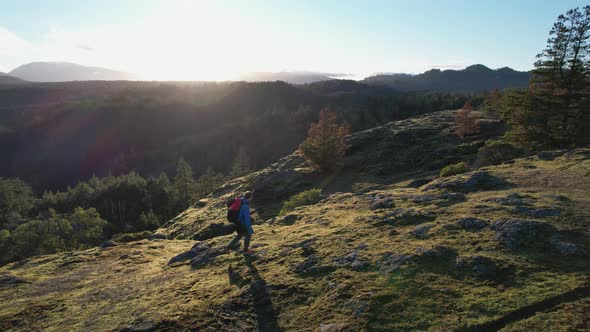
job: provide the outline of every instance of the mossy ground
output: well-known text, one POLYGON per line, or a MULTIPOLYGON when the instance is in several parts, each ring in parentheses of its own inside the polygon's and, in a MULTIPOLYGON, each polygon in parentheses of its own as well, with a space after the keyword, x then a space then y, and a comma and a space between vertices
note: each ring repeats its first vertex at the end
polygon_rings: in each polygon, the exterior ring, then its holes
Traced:
MULTIPOLYGON (((474 188, 454 197, 449 189, 406 188, 403 182, 371 189, 369 184, 362 185, 362 190, 332 195, 316 204, 295 209, 296 221, 292 223, 265 222, 255 225, 253 244, 257 254, 251 257, 235 253, 215 257, 197 269, 186 263, 168 266, 168 259, 191 248, 193 240, 144 240, 123 244, 112 248, 38 257, 4 266, 0 271, 24 279, 27 283, 0 286, 0 330, 97 331, 119 330, 127 327, 166 330, 230 331, 271 330, 308 331, 317 329, 391 331, 428 330, 436 331, 465 330, 504 317, 516 310, 590 283, 590 260, 588 256, 562 255, 543 240, 518 250, 508 250, 496 238, 496 234, 489 226, 478 231, 462 229, 454 222, 461 217, 474 217, 490 222, 508 218, 534 220, 553 225, 553 231, 581 247, 590 248, 590 150, 578 150, 550 161, 534 157, 484 169, 506 184, 493 189, 474 188), (495 261, 499 268, 494 275, 482 278, 456 266, 456 260, 473 255, 483 256, 495 261), (552 208, 561 211, 558 216, 532 217, 513 210, 514 205, 498 203, 494 200, 514 193, 521 198, 519 204, 532 209, 552 208), (396 268, 386 270, 387 256, 412 256, 396 268), (372 209, 374 197, 392 198, 393 205, 382 209, 372 209), (424 237, 416 237, 410 232, 422 224, 432 226, 424 237), (308 268, 299 268, 303 262, 311 262, 308 268), (424 252, 439 252, 430 256, 424 252)), ((503 325, 505 331, 558 330, 588 330, 588 301, 586 297, 528 313, 503 325)), ((233 235, 224 235, 206 241, 214 248, 224 246, 233 235)), ((445 179, 461 179, 465 174, 445 179)))

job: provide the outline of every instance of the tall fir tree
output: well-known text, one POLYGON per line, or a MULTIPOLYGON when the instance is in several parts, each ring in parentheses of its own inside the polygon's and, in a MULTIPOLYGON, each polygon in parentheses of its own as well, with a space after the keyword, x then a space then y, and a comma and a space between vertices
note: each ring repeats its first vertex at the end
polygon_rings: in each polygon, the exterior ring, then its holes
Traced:
POLYGON ((335 114, 327 109, 322 109, 320 113, 318 122, 311 125, 308 133, 308 137, 299 147, 299 149, 307 161, 317 168, 323 171, 331 171, 338 167, 346 152, 349 146, 345 141, 345 137, 350 133, 350 127, 347 123, 339 124, 337 123, 335 114))
POLYGON ((184 208, 189 206, 193 198, 195 183, 191 166, 190 166, 181 155, 177 163, 176 174, 174 178, 174 186, 178 196, 178 200, 180 205, 184 208))
POLYGON ((543 120, 529 123, 517 123, 517 129, 526 136, 531 133, 543 132, 541 145, 552 147, 563 147, 581 145, 590 143, 586 130, 590 129, 589 106, 590 84, 589 80, 590 64, 590 5, 581 9, 577 8, 570 10, 565 15, 560 15, 550 31, 547 46, 537 57, 534 73, 529 90, 531 94, 531 112, 535 112, 535 117, 543 120))
POLYGON ((245 175, 251 171, 250 166, 250 160, 246 151, 242 146, 238 151, 232 165, 232 168, 230 174, 230 178, 236 178, 245 175))

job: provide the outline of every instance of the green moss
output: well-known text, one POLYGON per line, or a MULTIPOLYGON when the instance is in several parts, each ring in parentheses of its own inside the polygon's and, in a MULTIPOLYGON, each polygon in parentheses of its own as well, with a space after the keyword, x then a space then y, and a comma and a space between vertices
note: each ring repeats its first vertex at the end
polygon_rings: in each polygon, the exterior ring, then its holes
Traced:
POLYGON ((464 162, 461 162, 456 164, 445 166, 440 172, 440 177, 447 177, 451 176, 465 173, 467 170, 466 166, 464 162))
POLYGON ((310 189, 297 194, 291 197, 289 200, 285 201, 279 215, 283 215, 293 210, 297 207, 308 205, 316 204, 321 199, 322 195, 321 192, 323 191, 320 189, 310 189))

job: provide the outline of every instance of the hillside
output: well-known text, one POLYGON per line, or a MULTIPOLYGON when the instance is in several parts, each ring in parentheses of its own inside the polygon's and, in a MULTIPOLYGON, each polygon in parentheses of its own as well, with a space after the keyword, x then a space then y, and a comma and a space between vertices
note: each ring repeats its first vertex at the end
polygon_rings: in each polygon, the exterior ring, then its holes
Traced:
MULTIPOLYGON (((80 252, 37 257, 0 267, 0 330, 158 330, 241 331, 316 330, 320 331, 397 330, 492 331, 589 330, 587 314, 590 309, 589 249, 590 191, 590 149, 552 151, 447 178, 432 177, 445 164, 472 158, 483 137, 475 137, 471 143, 459 144, 448 131, 452 112, 446 111, 389 124, 351 136, 352 148, 341 173, 328 177, 315 173, 294 154, 265 169, 227 184, 170 222, 150 239, 124 243, 105 243, 102 247, 80 252), (222 202, 224 195, 247 187, 257 189, 254 203, 263 216, 258 216, 253 241, 256 254, 250 258, 236 254, 224 255, 222 249, 232 236, 213 226, 205 237, 202 226, 219 223, 224 227, 222 202), (293 193, 312 187, 322 187, 327 195, 317 204, 301 207, 284 216, 273 218, 282 201, 293 193), (401 172, 412 165, 413 172, 401 172), (204 241, 187 240, 196 236, 204 241)), ((491 121, 483 135, 494 135, 501 127, 491 121)))
POLYGON ((84 66, 72 63, 62 62, 34 62, 22 65, 12 70, 7 74, 21 79, 34 82, 53 82, 76 81, 105 80, 130 80, 137 79, 134 75, 127 73, 104 68, 84 66))
POLYGON ((382 75, 377 75, 366 78, 361 82, 372 85, 384 85, 400 91, 419 91, 460 92, 478 92, 509 88, 523 88, 527 87, 531 76, 530 72, 519 72, 507 67, 497 69, 493 70, 481 64, 477 64, 468 67, 462 70, 447 70, 433 69, 417 75, 400 74, 382 75))
POLYGON ((0 85, 12 85, 16 84, 16 85, 20 84, 27 83, 27 81, 8 75, 4 73, 0 73, 0 85))
POLYGON ((179 157, 184 155, 197 176, 209 167, 227 174, 237 150, 245 149, 253 169, 260 169, 294 150, 305 136, 311 122, 316 121, 320 108, 329 107, 337 113, 339 118, 351 124, 354 132, 376 126, 375 125, 443 109, 454 109, 462 106, 469 97, 457 95, 418 93, 398 93, 389 88, 348 81, 330 81, 301 86, 281 82, 245 83, 86 81, 81 82, 35 83, 21 85, 0 85, 0 123, 7 129, 0 132, 0 148, 7 163, 0 163, 0 177, 22 178, 40 192, 47 189, 63 189, 89 179, 92 175, 105 176, 110 172, 116 175, 134 170, 145 176, 157 176, 163 171, 172 177, 179 157))

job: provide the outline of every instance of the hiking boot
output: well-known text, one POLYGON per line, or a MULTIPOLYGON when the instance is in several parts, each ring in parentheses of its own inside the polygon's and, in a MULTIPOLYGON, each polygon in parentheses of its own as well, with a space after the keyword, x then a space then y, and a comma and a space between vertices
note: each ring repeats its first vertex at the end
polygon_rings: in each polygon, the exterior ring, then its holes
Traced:
POLYGON ((246 249, 248 250, 244 250, 243 253, 243 254, 248 255, 250 255, 254 254, 254 251, 250 249, 246 249))
POLYGON ((227 247, 225 247, 224 250, 225 254, 229 255, 230 253, 230 249, 227 247))

